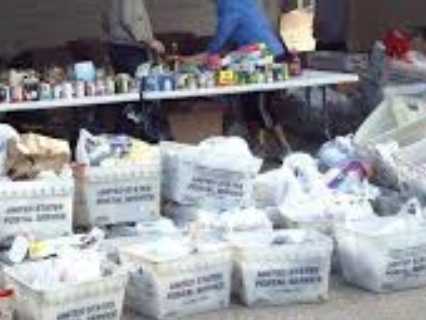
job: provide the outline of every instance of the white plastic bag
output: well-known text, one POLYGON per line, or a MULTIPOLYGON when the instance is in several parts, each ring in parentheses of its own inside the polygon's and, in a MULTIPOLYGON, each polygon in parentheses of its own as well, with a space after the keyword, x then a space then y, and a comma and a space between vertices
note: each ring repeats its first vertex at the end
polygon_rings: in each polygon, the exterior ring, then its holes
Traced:
POLYGON ((251 154, 245 142, 238 138, 213 138, 201 143, 198 147, 173 143, 161 143, 161 149, 163 168, 163 190, 164 198, 186 205, 196 205, 203 208, 211 209, 226 210, 251 204, 252 200, 254 180, 263 162, 251 154))

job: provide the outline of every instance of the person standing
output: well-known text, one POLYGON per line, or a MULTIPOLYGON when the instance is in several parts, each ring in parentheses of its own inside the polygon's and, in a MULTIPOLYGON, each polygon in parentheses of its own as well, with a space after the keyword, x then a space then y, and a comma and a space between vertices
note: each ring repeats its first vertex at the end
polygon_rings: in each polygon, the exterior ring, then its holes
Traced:
POLYGON ((109 0, 108 11, 104 13, 103 18, 104 29, 107 36, 110 48, 110 54, 113 66, 117 72, 123 72, 133 75, 140 64, 147 61, 151 50, 157 53, 164 53, 165 49, 163 44, 154 37, 152 25, 146 7, 144 0, 109 0))
POLYGON ((315 6, 314 27, 314 37, 317 41, 317 50, 334 51, 347 51, 347 43, 349 12, 349 0, 316 0, 315 6))

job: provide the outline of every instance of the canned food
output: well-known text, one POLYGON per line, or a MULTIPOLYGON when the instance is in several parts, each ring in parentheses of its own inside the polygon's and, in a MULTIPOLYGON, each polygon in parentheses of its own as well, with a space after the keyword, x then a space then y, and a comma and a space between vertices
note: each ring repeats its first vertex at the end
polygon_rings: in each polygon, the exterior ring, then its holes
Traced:
POLYGON ((40 86, 40 100, 51 100, 53 97, 52 88, 50 84, 51 83, 41 83, 40 86))
POLYGON ((26 101, 35 101, 39 100, 39 87, 38 82, 28 82, 23 85, 23 99, 26 101))
POLYGON ((265 74, 266 82, 269 83, 273 83, 274 81, 274 75, 273 70, 268 69, 265 74))
POLYGON ((191 90, 196 90, 198 88, 197 84, 197 80, 195 76, 196 75, 189 75, 187 79, 187 88, 191 90))
POLYGON ((86 90, 84 81, 78 81, 74 82, 74 93, 76 98, 84 98, 86 95, 86 90))
POLYGON ((106 94, 109 95, 114 95, 116 90, 116 85, 113 77, 107 77, 105 83, 106 81, 106 94))
POLYGON ((95 96, 96 92, 96 87, 94 82, 86 82, 85 85, 86 96, 91 97, 95 96))
POLYGON ((14 102, 20 102, 24 101, 24 96, 23 87, 18 85, 16 86, 11 87, 10 96, 11 101, 14 102))
POLYGON ((161 81, 160 86, 162 91, 172 91, 174 88, 174 82, 172 77, 170 76, 162 76, 160 83, 161 81))
POLYGON ((10 87, 6 86, 0 86, 0 103, 9 103, 10 101, 10 87))
POLYGON ((139 81, 135 79, 129 79, 129 92, 132 93, 138 93, 139 91, 139 81))
POLYGON ((63 97, 63 93, 62 93, 64 88, 63 87, 61 84, 58 84, 54 86, 53 91, 53 98, 56 99, 61 99, 63 97))
POLYGON ((186 89, 187 87, 187 76, 189 75, 183 74, 177 74, 176 76, 175 85, 177 89, 186 89))
POLYGON ((65 82, 61 85, 63 86, 62 94, 62 98, 67 99, 72 99, 74 96, 74 88, 71 82, 65 82))
POLYGON ((160 89, 159 77, 155 75, 151 75, 144 78, 144 91, 159 91, 160 89))
POLYGON ((102 96, 106 95, 106 85, 104 80, 97 80, 95 83, 95 95, 98 96, 102 96))
POLYGON ((125 94, 130 92, 130 77, 126 74, 121 74, 117 76, 117 93, 125 94))
POLYGON ((283 71, 282 69, 283 75, 284 80, 288 80, 290 78, 289 65, 286 63, 284 63, 283 66, 283 71))

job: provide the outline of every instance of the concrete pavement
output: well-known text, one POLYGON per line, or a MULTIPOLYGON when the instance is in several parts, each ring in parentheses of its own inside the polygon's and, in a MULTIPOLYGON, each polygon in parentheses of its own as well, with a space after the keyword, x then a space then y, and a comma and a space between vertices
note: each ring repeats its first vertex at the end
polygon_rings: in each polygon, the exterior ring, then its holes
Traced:
MULTIPOLYGON (((250 309, 235 305, 227 310, 188 317, 183 319, 200 320, 306 320, 426 320, 426 289, 413 290, 384 295, 376 295, 346 285, 340 278, 334 277, 331 283, 329 302, 318 305, 304 305, 273 308, 262 308, 250 309)), ((139 317, 128 315, 123 320, 146 320, 139 317)))

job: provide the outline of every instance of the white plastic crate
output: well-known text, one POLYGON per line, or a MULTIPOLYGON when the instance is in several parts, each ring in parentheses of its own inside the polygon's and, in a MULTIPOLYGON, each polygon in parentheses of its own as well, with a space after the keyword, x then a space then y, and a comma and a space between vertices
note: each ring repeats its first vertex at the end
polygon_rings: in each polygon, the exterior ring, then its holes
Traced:
POLYGON ((366 222, 353 223, 350 227, 342 227, 337 230, 338 251, 345 280, 350 283, 367 290, 378 293, 383 293, 426 286, 426 227, 414 231, 410 229, 393 234, 374 234, 380 227, 381 222, 395 218, 387 217, 379 219, 376 223, 366 222))
POLYGON ((126 294, 126 303, 131 311, 149 317, 157 319, 174 319, 208 311, 220 310, 228 307, 230 303, 231 289, 231 275, 232 263, 229 249, 217 250, 205 252, 201 251, 187 254, 180 257, 171 257, 175 252, 170 251, 170 259, 159 260, 139 253, 138 246, 122 249, 122 255, 126 261, 135 266, 136 270, 130 274, 129 283, 126 294))
POLYGON ((160 195, 161 173, 161 164, 159 152, 151 163, 139 166, 130 167, 102 168, 89 167, 78 170, 82 172, 76 173, 76 186, 75 213, 76 225, 83 226, 94 226, 111 225, 121 223, 138 222, 155 218, 160 216, 160 195))
POLYGON ((236 236, 230 240, 234 247, 234 268, 233 291, 244 305, 251 306, 261 306, 284 305, 295 303, 306 303, 321 302, 328 299, 329 278, 332 247, 332 241, 327 237, 314 231, 294 230, 286 230, 267 235, 263 234, 236 236))
POLYGON ((65 285, 59 289, 42 291, 35 289, 23 279, 22 274, 26 272, 32 263, 25 264, 5 269, 6 277, 6 282, 8 286, 14 289, 16 293, 17 309, 17 315, 19 320, 55 320, 76 319, 83 320, 100 319, 121 320, 125 289, 128 276, 125 272, 79 284, 65 285))
POLYGON ((261 166, 262 161, 252 156, 230 157, 229 154, 223 155, 218 154, 214 155, 210 155, 197 147, 168 142, 161 144, 161 151, 163 163, 163 192, 164 198, 181 204, 198 205, 205 208, 207 207, 222 210, 231 209, 237 207, 246 206, 252 202, 252 198, 255 178, 261 166))
POLYGON ((42 239, 55 238, 72 234, 73 199, 74 193, 74 183, 72 179, 37 181, 8 182, 2 181, 0 184, 0 239, 2 239, 24 233, 30 234, 38 239, 42 239))

